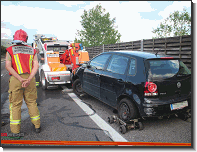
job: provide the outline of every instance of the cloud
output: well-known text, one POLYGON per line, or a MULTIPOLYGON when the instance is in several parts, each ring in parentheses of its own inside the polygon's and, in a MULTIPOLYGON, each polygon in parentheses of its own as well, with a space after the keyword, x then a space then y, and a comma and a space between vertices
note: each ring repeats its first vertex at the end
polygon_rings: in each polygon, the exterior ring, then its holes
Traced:
POLYGON ((141 17, 140 12, 148 12, 155 11, 150 5, 150 3, 143 1, 136 1, 122 2, 121 4, 117 1, 112 1, 114 2, 108 1, 97 1, 93 2, 90 2, 90 5, 87 5, 83 8, 87 10, 94 8, 97 4, 101 4, 101 6, 107 10, 105 11, 110 13, 110 15, 111 19, 115 17, 116 19, 116 26, 118 26, 118 28, 116 28, 121 35, 122 35, 120 40, 125 42, 138 40, 152 38, 152 25, 158 24, 159 23, 158 21, 143 19, 141 17))
MULTIPOLYGON (((46 9, 37 7, 17 6, 13 5, 7 6, 1 5, 1 21, 8 22, 14 26, 18 26, 22 25, 28 29, 36 29, 38 32, 33 34, 52 34, 56 36, 61 40, 74 40, 76 36, 77 30, 81 30, 82 28, 80 21, 81 21, 81 17, 80 17, 83 13, 84 9, 88 11, 100 3, 102 7, 106 9, 106 12, 109 12, 111 19, 116 18, 115 26, 118 31, 122 36, 120 40, 125 42, 138 40, 145 39, 151 39, 153 35, 152 33, 152 29, 157 27, 162 20, 153 20, 143 19, 140 14, 142 12, 151 12, 156 10, 151 7, 150 2, 142 1, 134 1, 122 2, 121 4, 117 1, 96 1, 94 2, 89 2, 89 5, 81 6, 81 8, 74 12, 65 10, 58 10, 46 9), (12 13, 17 11, 16 15, 12 13), (19 15, 21 17, 15 17, 19 15)), ((175 10, 182 10, 184 6, 189 7, 191 6, 191 2, 185 2, 183 1, 179 2, 175 1, 173 4, 165 8, 165 10, 158 13, 165 19, 166 14, 169 15, 169 12, 173 12, 175 10)), ((78 1, 73 2, 69 1, 57 1, 61 4, 64 4, 65 6, 70 7, 74 5, 83 4, 86 2, 78 1)))
POLYGON ((161 11, 157 14, 163 17, 164 19, 168 17, 170 13, 173 13, 175 11, 183 11, 184 6, 188 8, 189 7, 191 7, 191 1, 180 1, 182 2, 178 1, 174 1, 176 2, 173 2, 173 4, 168 6, 163 10, 165 11, 161 11))
POLYGON ((57 39, 63 39, 68 40, 73 39, 74 41, 75 35, 75 34, 80 27, 80 15, 82 14, 82 10, 79 10, 75 12, 63 10, 54 10, 41 8, 35 7, 37 8, 22 6, 14 6, 16 5, 4 6, 2 4, 1 9, 2 12, 8 12, 6 13, 2 13, 1 15, 1 19, 5 22, 10 22, 11 25, 18 26, 23 25, 25 28, 30 29, 37 29, 37 33, 34 34, 53 34, 59 38, 57 39), (19 17, 15 17, 17 16, 12 14, 16 11, 18 16, 21 14, 21 16, 19 17), (26 12, 33 12, 31 13, 24 13, 26 12))
POLYGON ((87 10, 89 9, 93 9, 92 8, 99 4, 108 11, 111 12, 117 12, 122 13, 122 11, 126 11, 141 12, 146 12, 155 11, 153 10, 155 9, 151 8, 150 3, 149 3, 145 1, 134 1, 122 2, 121 4, 117 1, 93 1, 95 2, 90 2, 90 4, 85 6, 86 7, 82 7, 87 10))
POLYGON ((66 6, 67 7, 72 7, 73 5, 77 6, 79 4, 85 4, 85 2, 81 1, 55 1, 66 6))

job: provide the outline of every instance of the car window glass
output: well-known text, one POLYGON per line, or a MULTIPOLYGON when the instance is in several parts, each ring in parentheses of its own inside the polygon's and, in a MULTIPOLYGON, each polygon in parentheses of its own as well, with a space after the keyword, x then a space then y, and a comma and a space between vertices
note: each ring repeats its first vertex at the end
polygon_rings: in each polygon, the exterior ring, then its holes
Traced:
POLYGON ((148 61, 150 66, 148 72, 149 77, 156 78, 168 78, 172 77, 176 75, 187 74, 185 75, 190 74, 191 74, 191 72, 187 67, 181 60, 180 62, 177 60, 150 60, 148 61))
POLYGON ((185 64, 181 61, 180 62, 179 74, 191 74, 191 72, 185 64))
POLYGON ((105 54, 101 55, 97 57, 90 62, 90 66, 94 69, 101 69, 99 70, 103 69, 105 64, 107 60, 111 54, 105 54))
POLYGON ((149 63, 150 64, 149 75, 150 76, 153 78, 166 78, 173 77, 179 70, 179 61, 177 60, 150 60, 149 63))
POLYGON ((136 73, 136 60, 132 58, 131 58, 129 70, 129 75, 135 75, 136 73))
POLYGON ((108 71, 119 74, 124 74, 127 67, 127 65, 129 58, 127 57, 122 56, 118 55, 113 55, 112 59, 111 59, 109 64, 107 68, 107 72, 108 71))

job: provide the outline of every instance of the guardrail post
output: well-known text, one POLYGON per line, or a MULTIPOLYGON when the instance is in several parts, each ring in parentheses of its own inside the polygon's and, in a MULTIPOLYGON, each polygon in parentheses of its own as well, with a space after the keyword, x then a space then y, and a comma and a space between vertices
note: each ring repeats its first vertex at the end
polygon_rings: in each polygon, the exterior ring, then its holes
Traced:
POLYGON ((182 40, 182 36, 180 36, 180 42, 179 53, 179 57, 181 60, 181 55, 182 45, 181 47, 182 40))
POLYGON ((118 45, 118 52, 120 50, 119 47, 119 42, 118 45))
POLYGON ((152 51, 154 52, 154 47, 155 43, 154 42, 154 38, 153 40, 153 49, 152 47, 153 50, 152 51))
POLYGON ((166 48, 167 50, 167 46, 166 37, 165 39, 165 55, 167 55, 167 51, 166 48))
POLYGON ((141 39, 141 51, 143 51, 143 39, 141 39))

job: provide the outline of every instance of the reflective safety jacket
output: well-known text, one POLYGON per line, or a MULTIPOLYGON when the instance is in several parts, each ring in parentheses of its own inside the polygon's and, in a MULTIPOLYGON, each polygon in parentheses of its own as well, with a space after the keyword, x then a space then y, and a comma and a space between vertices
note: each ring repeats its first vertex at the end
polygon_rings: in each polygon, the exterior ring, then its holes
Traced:
MULTIPOLYGON (((10 55, 12 59, 11 62, 12 60, 12 66, 15 71, 19 74, 23 74, 27 73, 30 74, 33 67, 33 60, 36 53, 36 50, 29 46, 25 45, 13 45, 15 46, 11 46, 5 50, 7 50, 7 51, 10 55)), ((11 75, 10 72, 9 74, 11 75)))

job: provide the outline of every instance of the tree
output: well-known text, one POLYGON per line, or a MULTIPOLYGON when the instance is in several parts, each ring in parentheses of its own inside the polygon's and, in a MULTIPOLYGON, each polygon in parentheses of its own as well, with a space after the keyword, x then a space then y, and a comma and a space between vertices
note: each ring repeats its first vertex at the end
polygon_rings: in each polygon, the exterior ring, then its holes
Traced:
POLYGON ((190 35, 191 33, 191 16, 187 11, 186 13, 186 9, 183 9, 183 12, 175 11, 175 12, 170 14, 169 17, 166 18, 163 23, 160 23, 160 27, 158 27, 152 31, 157 36, 154 38, 162 38, 170 36, 175 36, 190 35))
POLYGON ((77 36, 80 38, 76 39, 78 38, 75 38, 75 43, 82 43, 84 47, 85 46, 87 47, 94 46, 99 46, 103 44, 113 44, 120 41, 120 37, 121 37, 120 33, 118 33, 118 29, 117 31, 114 26, 115 22, 115 18, 114 17, 111 21, 110 19, 110 15, 109 13, 105 13, 106 10, 99 4, 94 9, 94 7, 88 11, 84 10, 84 12, 81 17, 82 19, 80 22, 82 26, 82 30, 80 31, 78 30, 77 36))

